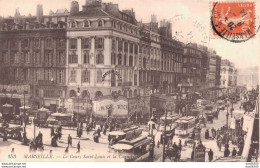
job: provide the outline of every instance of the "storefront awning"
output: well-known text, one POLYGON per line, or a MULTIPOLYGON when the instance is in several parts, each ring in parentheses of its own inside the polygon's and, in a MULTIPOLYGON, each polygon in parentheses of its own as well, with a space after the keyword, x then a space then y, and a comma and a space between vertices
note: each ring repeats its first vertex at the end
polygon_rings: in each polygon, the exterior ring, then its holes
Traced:
POLYGON ((5 104, 1 107, 13 107, 13 105, 9 104, 5 104))

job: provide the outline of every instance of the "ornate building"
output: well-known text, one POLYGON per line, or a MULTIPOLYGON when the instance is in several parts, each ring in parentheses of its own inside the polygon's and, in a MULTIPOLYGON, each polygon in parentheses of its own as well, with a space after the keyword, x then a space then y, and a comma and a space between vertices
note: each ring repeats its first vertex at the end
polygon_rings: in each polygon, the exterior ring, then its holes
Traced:
MULTIPOLYGON (((66 66, 66 35, 64 22, 60 21, 54 21, 53 19, 58 17, 43 16, 42 9, 42 5, 37 5, 37 16, 21 16, 17 9, 14 17, 7 18, 2 21, 0 32, 0 59, 1 67, 0 74, 2 88, 2 92, 6 92, 18 94, 22 94, 24 89, 28 94, 26 97, 26 104, 29 103, 36 108, 42 106, 46 106, 53 110, 56 110, 57 102, 61 96, 65 96, 66 92, 65 74, 66 66)), ((15 103, 10 103, 18 107, 23 100, 22 98, 15 103)))

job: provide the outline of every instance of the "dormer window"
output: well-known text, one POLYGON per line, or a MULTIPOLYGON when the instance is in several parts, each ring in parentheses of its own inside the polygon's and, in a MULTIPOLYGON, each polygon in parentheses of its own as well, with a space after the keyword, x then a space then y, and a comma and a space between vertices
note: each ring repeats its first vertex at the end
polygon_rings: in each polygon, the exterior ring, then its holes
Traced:
POLYGON ((84 23, 84 27, 89 27, 89 21, 85 21, 84 23))
POLYGON ((103 25, 103 24, 102 20, 99 20, 98 23, 98 27, 102 27, 103 25))
POLYGON ((71 27, 73 28, 77 27, 76 26, 75 22, 72 22, 71 27))

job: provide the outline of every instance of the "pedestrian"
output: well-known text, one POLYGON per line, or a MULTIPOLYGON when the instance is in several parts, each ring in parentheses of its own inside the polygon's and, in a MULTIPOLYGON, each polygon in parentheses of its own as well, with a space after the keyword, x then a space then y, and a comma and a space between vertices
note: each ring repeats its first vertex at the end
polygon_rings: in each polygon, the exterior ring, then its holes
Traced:
POLYGON ((211 148, 210 151, 208 153, 209 162, 211 162, 213 159, 213 152, 211 148))
POLYGON ((71 146, 72 148, 72 138, 69 133, 68 138, 68 147, 71 146))
POLYGON ((236 149, 235 148, 234 146, 232 153, 232 157, 235 157, 237 153, 236 149))
POLYGON ((178 147, 181 152, 182 149, 182 143, 181 139, 179 139, 179 143, 178 147))
POLYGON ((161 147, 160 146, 160 141, 158 139, 157 144, 157 148, 161 147))
POLYGON ((65 152, 66 153, 70 152, 67 150, 69 150, 68 147, 66 147, 65 152))
POLYGON ((101 132, 100 128, 98 126, 97 133, 99 137, 101 136, 100 132, 101 132))
POLYGON ((106 130, 107 132, 106 128, 103 128, 103 134, 106 135, 106 130))
POLYGON ((77 150, 77 153, 80 153, 80 141, 78 141, 77 148, 78 152, 77 150))
POLYGON ((3 141, 7 141, 7 132, 5 130, 4 133, 3 141))
POLYGON ((227 148, 225 148, 224 153, 224 157, 228 157, 230 153, 230 150, 227 148))
POLYGON ((78 137, 81 138, 82 134, 82 128, 79 128, 79 133, 78 137))
POLYGON ((14 148, 12 148, 11 153, 14 153, 14 148))
POLYGON ((52 155, 52 150, 50 150, 50 155, 52 155))

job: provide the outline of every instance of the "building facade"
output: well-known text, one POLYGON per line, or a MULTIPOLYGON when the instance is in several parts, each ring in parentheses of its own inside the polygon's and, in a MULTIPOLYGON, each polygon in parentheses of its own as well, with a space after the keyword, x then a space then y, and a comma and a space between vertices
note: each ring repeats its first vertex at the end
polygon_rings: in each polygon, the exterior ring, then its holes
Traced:
POLYGON ((225 88, 231 87, 232 86, 236 86, 237 84, 237 70, 232 62, 226 59, 225 59, 221 61, 221 86, 225 88))
MULTIPOLYGON (((44 106, 54 112, 58 106, 65 105, 69 112, 82 114, 88 116, 92 111, 93 101, 102 97, 114 95, 121 95, 128 99, 129 113, 129 118, 144 118, 149 119, 153 113, 157 111, 151 104, 151 96, 153 96, 153 102, 166 100, 171 96, 196 92, 216 87, 223 83, 224 77, 220 76, 221 57, 216 55, 215 51, 196 44, 184 44, 172 38, 172 24, 165 20, 158 22, 156 16, 152 15, 150 23, 137 22, 134 10, 119 10, 118 4, 108 3, 103 3, 99 0, 86 0, 81 10, 77 1, 71 1, 70 10, 59 8, 56 12, 50 11, 48 15, 43 15, 43 5, 37 5, 36 16, 22 16, 17 9, 14 17, 0 18, 0 81, 3 100, 2 104, 7 103, 8 94, 16 94, 18 101, 21 105, 23 94, 26 93, 26 104, 37 108, 44 106)), ((237 83, 233 73, 231 85, 237 83)), ((164 109, 162 104, 160 110, 164 109)))

